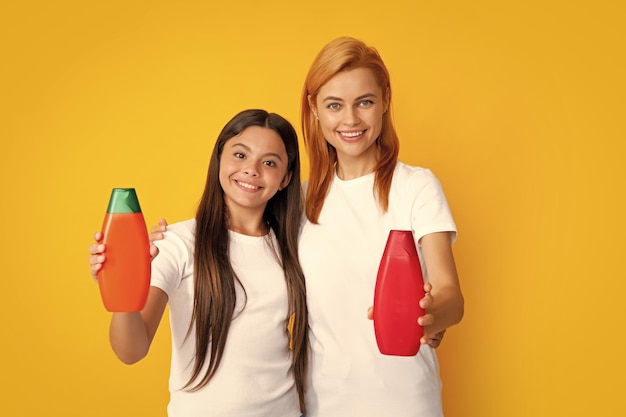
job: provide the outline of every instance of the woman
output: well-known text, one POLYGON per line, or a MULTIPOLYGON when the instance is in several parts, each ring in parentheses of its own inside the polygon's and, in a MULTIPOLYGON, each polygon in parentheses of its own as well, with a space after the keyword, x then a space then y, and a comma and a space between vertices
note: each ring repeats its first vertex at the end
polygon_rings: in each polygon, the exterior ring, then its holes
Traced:
POLYGON ((310 173, 306 193, 306 221, 300 239, 300 260, 306 279, 311 351, 310 375, 307 390, 307 416, 442 416, 441 387, 435 350, 424 343, 416 357, 383 356, 377 349, 372 323, 365 319, 365 310, 372 302, 378 267, 390 229, 409 229, 413 231, 425 271, 427 296, 420 301, 427 314, 417 320, 427 335, 433 335, 459 322, 463 315, 464 304, 451 248, 456 235, 456 227, 439 182, 429 170, 406 165, 398 161, 399 141, 390 116, 392 91, 387 70, 378 52, 357 39, 344 37, 332 41, 321 50, 307 74, 302 95, 302 128, 310 162, 310 173))

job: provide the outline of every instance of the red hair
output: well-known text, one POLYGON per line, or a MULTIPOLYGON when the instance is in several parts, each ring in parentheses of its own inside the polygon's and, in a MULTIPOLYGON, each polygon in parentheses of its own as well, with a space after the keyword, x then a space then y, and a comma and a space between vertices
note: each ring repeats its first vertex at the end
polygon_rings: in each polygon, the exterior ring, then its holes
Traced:
POLYGON ((378 52, 360 40, 348 37, 341 37, 332 41, 322 48, 313 62, 306 77, 301 100, 301 121, 304 141, 310 161, 310 172, 306 197, 306 216, 311 222, 316 224, 334 175, 335 165, 337 161, 336 151, 326 140, 317 121, 309 100, 314 103, 320 88, 341 71, 347 71, 358 68, 366 68, 371 70, 389 105, 388 110, 384 113, 381 132, 376 142, 378 149, 378 161, 374 169, 375 173, 374 187, 379 204, 384 212, 388 209, 390 187, 399 152, 399 140, 390 116, 391 92, 389 73, 378 52))

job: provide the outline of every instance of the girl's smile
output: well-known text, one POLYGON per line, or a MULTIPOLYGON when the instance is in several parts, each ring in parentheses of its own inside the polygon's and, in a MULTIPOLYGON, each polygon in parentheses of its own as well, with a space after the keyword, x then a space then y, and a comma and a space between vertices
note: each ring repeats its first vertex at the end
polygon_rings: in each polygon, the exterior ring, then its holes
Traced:
POLYGON ((250 210, 263 212, 267 203, 275 194, 289 183, 288 166, 288 158, 284 143, 280 137, 274 130, 258 126, 249 126, 238 135, 226 141, 220 159, 219 179, 230 215, 244 211, 246 217, 251 214, 250 210))

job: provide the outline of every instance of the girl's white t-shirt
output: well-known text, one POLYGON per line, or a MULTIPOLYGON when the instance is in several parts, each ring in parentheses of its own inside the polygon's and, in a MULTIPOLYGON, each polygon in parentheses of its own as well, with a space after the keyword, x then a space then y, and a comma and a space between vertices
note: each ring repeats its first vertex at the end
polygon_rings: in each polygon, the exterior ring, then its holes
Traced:
POLYGON ((245 290, 245 296, 241 287, 237 287, 237 304, 220 367, 208 385, 196 392, 187 392, 180 389, 188 382, 193 366, 195 347, 195 329, 188 333, 193 307, 194 288, 193 282, 195 227, 195 219, 169 225, 164 239, 156 242, 160 252, 153 260, 151 285, 162 289, 168 296, 172 345, 171 371, 169 380, 170 400, 167 413, 171 417, 219 416, 238 417, 274 416, 297 417, 301 414, 292 371, 291 354, 288 348, 287 318, 288 312, 287 289, 283 271, 270 244, 271 238, 277 246, 273 233, 265 237, 253 237, 230 232, 230 261, 245 290))

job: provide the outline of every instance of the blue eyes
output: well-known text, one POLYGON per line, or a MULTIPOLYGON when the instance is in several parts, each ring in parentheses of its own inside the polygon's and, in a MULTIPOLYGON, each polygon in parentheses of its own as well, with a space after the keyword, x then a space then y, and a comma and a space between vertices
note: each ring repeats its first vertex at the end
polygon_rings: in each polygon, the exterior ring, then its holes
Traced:
MULTIPOLYGON (((374 102, 370 100, 363 100, 357 103, 357 107, 366 108, 371 106, 375 103, 374 102)), ((333 110, 338 110, 343 106, 339 103, 330 103, 327 107, 328 109, 333 110)))

